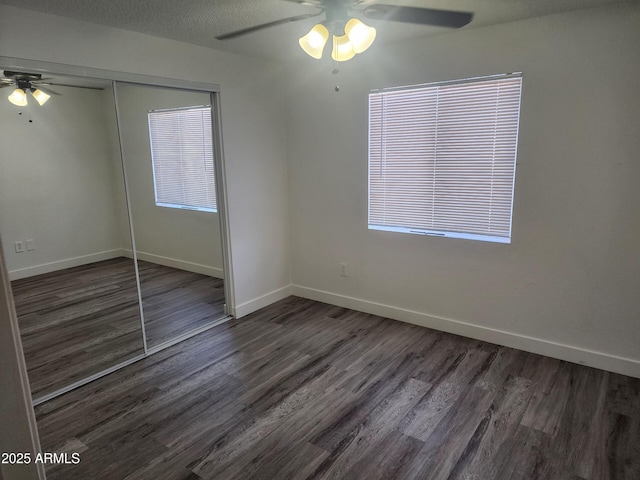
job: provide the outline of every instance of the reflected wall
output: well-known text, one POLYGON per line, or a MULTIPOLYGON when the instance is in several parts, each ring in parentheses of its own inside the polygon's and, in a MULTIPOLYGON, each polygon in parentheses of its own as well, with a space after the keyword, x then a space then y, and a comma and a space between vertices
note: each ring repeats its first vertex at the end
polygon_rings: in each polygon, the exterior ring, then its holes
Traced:
MULTIPOLYGON (((123 154, 129 188, 136 254, 138 261, 146 336, 149 348, 153 348, 196 329, 201 328, 225 315, 224 306, 223 260, 219 216, 217 212, 199 210, 187 205, 170 207, 158 205, 156 193, 156 182, 149 130, 149 112, 185 112, 195 107, 210 106, 210 94, 167 88, 117 83, 118 108, 123 154)), ((192 162, 182 167, 212 184, 214 180, 197 168, 202 160, 196 155, 186 156, 185 149, 193 149, 199 152, 197 143, 205 140, 189 129, 183 129, 182 135, 161 140, 177 147, 171 153, 175 167, 174 176, 187 175, 189 171, 180 173, 180 162, 192 162)), ((184 188, 191 188, 185 183, 184 188)))
POLYGON ((127 84, 89 78, 52 75, 46 78, 47 88, 56 92, 42 107, 28 94, 29 105, 19 108, 0 96, 0 237, 13 292, 33 399, 38 403, 80 385, 216 324, 226 317, 222 246, 218 212, 159 207, 155 201, 154 173, 149 144, 148 111, 210 105, 210 93, 127 84))
POLYGON ((40 397, 144 353, 134 265, 130 254, 132 250, 122 165, 119 153, 114 101, 111 82, 58 77, 49 81, 70 86, 53 85, 49 88, 57 93, 41 106, 29 96, 27 107, 17 107, 0 97, 0 233, 14 296, 33 396, 40 397))

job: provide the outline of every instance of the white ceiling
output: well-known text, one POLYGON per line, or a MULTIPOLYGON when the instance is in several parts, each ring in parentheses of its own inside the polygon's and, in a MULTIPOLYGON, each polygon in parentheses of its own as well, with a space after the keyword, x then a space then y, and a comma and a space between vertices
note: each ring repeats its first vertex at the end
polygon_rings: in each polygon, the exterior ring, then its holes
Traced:
MULTIPOLYGON (((275 60, 296 60, 305 56, 297 44, 297 39, 324 17, 319 17, 279 26, 232 40, 218 41, 214 36, 291 16, 314 12, 316 8, 282 0, 0 0, 0 3, 37 11, 68 17, 222 50, 275 60)), ((474 19, 465 29, 579 9, 636 0, 380 0, 380 3, 474 12, 474 19)), ((444 32, 448 29, 378 21, 367 21, 378 29, 377 44, 428 36, 444 32)))

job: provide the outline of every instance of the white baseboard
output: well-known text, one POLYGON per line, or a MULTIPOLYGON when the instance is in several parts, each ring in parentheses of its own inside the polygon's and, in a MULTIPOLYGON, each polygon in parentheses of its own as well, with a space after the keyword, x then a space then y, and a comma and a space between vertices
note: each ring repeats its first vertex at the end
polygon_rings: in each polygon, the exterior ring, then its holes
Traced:
POLYGON ((224 274, 223 269, 195 263, 172 258, 152 254, 145 252, 137 251, 137 259, 165 266, 200 274, 222 279, 224 278, 224 274))
POLYGON ((75 257, 25 268, 9 271, 9 277, 11 281, 60 270, 111 259, 126 255, 126 251, 121 249, 115 249, 113 250, 105 251, 83 256, 75 257))
POLYGON ((288 297, 292 294, 290 285, 278 289, 249 301, 236 306, 231 313, 236 318, 240 318, 256 311, 278 301, 288 297))
POLYGON ((292 295, 323 302, 343 307, 434 329, 546 356, 593 367, 634 377, 640 378, 640 361, 585 349, 573 346, 499 330, 401 308, 296 285, 292 285, 290 290, 292 295))

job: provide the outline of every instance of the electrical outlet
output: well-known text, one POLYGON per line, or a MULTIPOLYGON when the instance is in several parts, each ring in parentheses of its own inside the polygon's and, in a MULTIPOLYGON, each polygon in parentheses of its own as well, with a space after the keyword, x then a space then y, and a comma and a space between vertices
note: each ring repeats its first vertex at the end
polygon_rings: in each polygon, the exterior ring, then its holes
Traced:
POLYGON ((17 253, 21 253, 25 251, 25 245, 23 241, 16 241, 15 244, 15 252, 17 253))
POLYGON ((35 246, 34 241, 33 239, 27 239, 26 242, 26 250, 29 251, 33 251, 35 250, 35 246))
POLYGON ((347 265, 346 263, 340 263, 339 266, 339 272, 340 276, 346 277, 348 276, 347 265))

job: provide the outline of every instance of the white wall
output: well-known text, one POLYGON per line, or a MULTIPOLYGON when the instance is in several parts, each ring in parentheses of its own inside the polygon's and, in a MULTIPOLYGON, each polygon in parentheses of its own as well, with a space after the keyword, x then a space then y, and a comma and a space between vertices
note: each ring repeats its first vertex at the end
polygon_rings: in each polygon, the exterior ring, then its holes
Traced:
POLYGON ((212 83, 221 84, 221 101, 223 136, 227 172, 233 269, 235 280, 235 301, 242 315, 288 293, 289 277, 289 235, 287 201, 287 178, 284 118, 281 81, 281 66, 273 63, 234 55, 141 34, 23 10, 0 5, 0 56, 14 57, 212 83))
POLYGON ((124 158, 126 167, 136 246, 140 259, 164 263, 186 269, 192 269, 218 277, 222 277, 223 260, 218 213, 186 210, 155 206, 153 170, 149 137, 148 110, 176 108, 210 104, 210 95, 204 92, 190 92, 171 89, 121 84, 117 88, 124 158))
POLYGON ((52 97, 42 108, 32 98, 27 107, 17 107, 6 101, 0 101, 0 117, 3 121, 0 133, 0 227, 7 265, 14 279, 92 261, 101 254, 123 248, 120 232, 120 217, 123 213, 114 200, 116 181, 122 183, 122 176, 113 166, 117 154, 110 135, 109 122, 115 123, 115 111, 108 106, 112 94, 110 89, 100 91, 56 86, 56 91, 62 95, 52 97), (35 250, 15 253, 14 241, 34 239, 35 250))
POLYGON ((638 134, 640 59, 640 8, 636 6, 590 10, 453 33, 384 48, 376 47, 342 66, 339 75, 331 75, 329 62, 301 62, 290 67, 287 98, 292 258, 294 293, 468 335, 640 376, 640 171, 638 134), (373 231, 367 230, 367 94, 370 89, 512 72, 523 71, 523 91, 511 245, 373 231), (339 277, 338 262, 348 263, 349 277, 339 277), (342 87, 338 94, 332 90, 336 83, 342 87))

